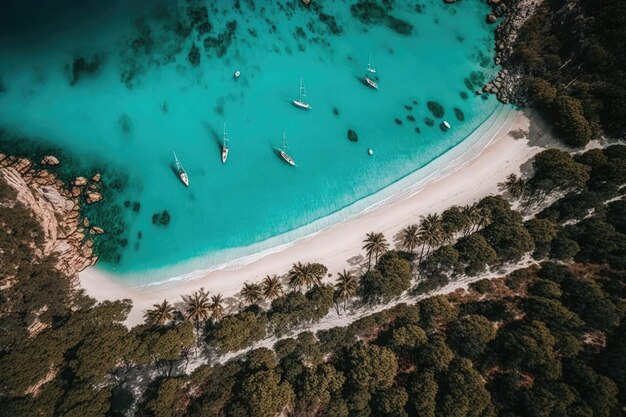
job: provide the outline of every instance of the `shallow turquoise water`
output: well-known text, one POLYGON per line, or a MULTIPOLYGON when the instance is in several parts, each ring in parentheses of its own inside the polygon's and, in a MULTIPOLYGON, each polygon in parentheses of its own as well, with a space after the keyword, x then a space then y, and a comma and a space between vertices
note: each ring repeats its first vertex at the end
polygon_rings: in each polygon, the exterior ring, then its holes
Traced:
POLYGON ((0 79, 6 90, 0 94, 0 126, 16 134, 44 139, 60 147, 73 150, 85 164, 96 163, 110 182, 120 177, 125 179, 106 203, 90 208, 89 217, 113 231, 104 236, 102 268, 124 274, 141 272, 126 278, 140 284, 163 279, 171 272, 156 269, 198 257, 197 261, 181 270, 213 267, 264 247, 258 243, 296 229, 308 234, 313 231, 302 227, 335 212, 334 222, 355 214, 354 202, 377 192, 442 155, 463 140, 501 106, 493 99, 473 95, 480 82, 466 84, 473 71, 475 80, 492 74, 493 27, 483 21, 487 9, 479 2, 466 1, 447 7, 439 0, 421 0, 422 13, 416 12, 415 2, 396 1, 390 13, 414 26, 410 36, 400 34, 383 24, 365 25, 350 14, 351 1, 323 2, 323 13, 334 16, 343 33, 335 36, 314 10, 302 8, 298 0, 279 3, 258 1, 253 12, 245 0, 237 10, 228 2, 208 2, 211 31, 200 37, 197 27, 188 34, 176 22, 188 22, 187 15, 188 1, 159 3, 146 1, 112 3, 108 9, 58 16, 62 23, 41 36, 1 33, 0 79), (70 85, 68 66, 76 56, 101 56, 99 69, 70 85), (221 57, 218 48, 205 49, 203 41, 207 36, 217 38, 231 21, 237 21, 234 36, 221 57), (361 82, 371 52, 380 76, 379 92, 368 88, 361 82), (185 189, 171 170, 174 149, 189 173, 191 186, 185 189), (297 97, 300 77, 304 78, 312 111, 298 110, 289 101, 297 97), (298 163, 296 169, 287 165, 275 154, 284 129, 290 144, 288 152, 298 163), (230 140, 230 155, 226 166, 219 161, 222 124, 227 123, 230 140), (200 48, 201 64, 194 68, 186 58, 193 41, 200 48), (441 103, 446 111, 442 119, 435 119, 425 104, 430 100, 441 103), (166 209, 172 219, 166 227, 153 225, 153 215, 166 209), (359 143, 347 141, 347 129, 358 132, 359 143), (438 126, 445 118, 454 128, 444 133, 438 126), (456 118, 454 107, 463 112, 463 121, 456 118), (426 126, 425 117, 436 120, 433 127, 426 126), (243 73, 239 80, 232 79, 236 69, 243 73), (123 83, 124 75, 133 72, 132 80, 123 83), (141 202, 138 212, 132 211, 133 202, 141 202))

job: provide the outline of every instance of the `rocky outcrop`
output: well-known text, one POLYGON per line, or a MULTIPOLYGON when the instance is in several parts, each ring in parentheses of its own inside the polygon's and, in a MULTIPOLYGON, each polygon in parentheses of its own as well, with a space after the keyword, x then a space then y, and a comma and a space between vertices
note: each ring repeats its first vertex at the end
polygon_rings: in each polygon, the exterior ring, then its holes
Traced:
POLYGON ((59 164, 60 163, 59 159, 54 156, 50 155, 46 155, 41 161, 41 164, 44 165, 50 165, 55 166, 59 164))
MULTIPOLYGON (((0 154, 0 175, 17 193, 16 199, 31 211, 40 224, 44 233, 43 256, 54 255, 58 260, 56 267, 62 272, 71 277, 77 277, 78 272, 96 263, 98 259, 93 250, 94 243, 88 236, 105 233, 102 229, 92 225, 87 219, 81 219, 80 212, 80 202, 83 195, 83 187, 89 183, 84 177, 78 177, 73 184, 81 184, 70 189, 49 170, 34 170, 30 161, 0 154)), ((47 159, 53 161, 58 159, 47 159)))
POLYGON ((509 60, 513 52, 513 47, 518 36, 519 31, 522 26, 535 12, 538 7, 542 4, 544 0, 508 0, 506 5, 503 0, 488 0, 488 3, 494 7, 494 14, 499 10, 502 11, 502 6, 505 6, 504 13, 504 20, 499 26, 496 31, 496 49, 495 64, 502 66, 502 70, 497 75, 495 79, 486 85, 482 90, 486 92, 496 94, 499 100, 505 104, 510 102, 519 103, 523 101, 519 96, 520 92, 520 86, 522 79, 522 70, 512 65, 509 60))
MULTIPOLYGON (((513 52, 513 47, 521 27, 534 13, 545 0, 483 0, 493 9, 484 17, 489 24, 495 24, 499 19, 503 19, 496 31, 496 48, 495 65, 502 65, 502 70, 497 74, 496 78, 485 85, 482 90, 476 90, 476 96, 485 93, 495 94, 501 102, 522 104, 525 100, 520 96, 521 90, 522 70, 510 64, 509 59, 513 52)), ((443 0, 446 4, 455 2, 443 0)))
POLYGON ((86 200, 87 204, 92 204, 101 201, 103 198, 102 194, 96 191, 88 191, 86 194, 86 200))

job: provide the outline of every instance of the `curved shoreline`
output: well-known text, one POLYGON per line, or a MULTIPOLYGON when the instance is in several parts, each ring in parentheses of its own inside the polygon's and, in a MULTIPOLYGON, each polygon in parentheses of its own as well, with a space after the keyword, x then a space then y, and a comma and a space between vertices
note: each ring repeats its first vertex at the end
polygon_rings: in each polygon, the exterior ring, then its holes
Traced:
MULTIPOLYGON (((420 216, 432 212, 439 212, 453 205, 470 204, 487 195, 497 192, 497 183, 503 180, 512 172, 519 172, 520 165, 532 157, 541 148, 529 146, 527 139, 519 139, 519 131, 529 131, 529 120, 523 113, 512 110, 506 119, 492 128, 496 131, 471 144, 480 146, 473 158, 465 158, 460 166, 444 177, 432 179, 426 184, 416 184, 418 190, 402 195, 386 205, 372 208, 346 221, 269 253, 240 267, 203 272, 193 279, 169 281, 156 286, 132 287, 123 284, 105 272, 92 268, 87 269, 80 274, 81 284, 88 294, 99 300, 130 298, 133 302, 133 308, 126 323, 133 325, 142 322, 142 311, 165 298, 178 303, 181 294, 186 294, 204 286, 210 293, 220 293, 227 297, 235 296, 244 282, 259 280, 267 274, 284 274, 295 261, 324 263, 333 274, 345 268, 350 269, 349 259, 362 255, 361 250, 363 235, 373 230, 384 232, 390 241, 396 233, 409 224, 416 222, 420 216), (513 136, 510 132, 518 132, 513 136)), ((451 161, 466 157, 465 151, 451 161)))
POLYGON ((378 208, 385 207, 412 196, 424 187, 449 175, 476 157, 493 139, 515 112, 510 106, 498 105, 483 122, 476 127, 462 140, 425 165, 410 172, 384 187, 328 214, 304 225, 253 244, 210 252, 170 265, 136 273, 131 272, 119 274, 104 268, 98 270, 124 285, 133 288, 156 287, 179 281, 195 280, 213 271, 241 268, 268 255, 282 251, 289 247, 338 225, 344 223, 378 208))

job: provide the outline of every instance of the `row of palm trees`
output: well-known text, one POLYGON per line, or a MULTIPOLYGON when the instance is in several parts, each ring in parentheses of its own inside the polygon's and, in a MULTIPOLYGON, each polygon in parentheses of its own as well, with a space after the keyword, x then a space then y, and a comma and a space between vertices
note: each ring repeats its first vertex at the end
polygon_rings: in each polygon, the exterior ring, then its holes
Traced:
MULTIPOLYGON (((271 276, 267 275, 260 283, 245 283, 240 293, 242 300, 248 304, 256 304, 265 299, 271 301, 284 295, 283 285, 280 279, 275 275, 271 276)), ((292 266, 287 276, 288 286, 291 291, 302 291, 305 287, 308 291, 316 285, 321 285, 323 279, 315 269, 314 264, 298 262, 292 266)), ((348 300, 356 296, 358 288, 358 279, 352 272, 344 270, 338 273, 338 277, 334 286, 335 290, 334 297, 338 313, 340 312, 339 306, 342 305, 345 312, 348 300)))
MULTIPOLYGON (((457 233, 466 236, 486 226, 490 221, 489 215, 474 204, 458 208, 463 222, 458 230, 452 232, 444 227, 442 216, 436 213, 422 216, 419 224, 411 224, 401 231, 402 246, 413 254, 419 248, 419 262, 432 251, 442 245, 453 242, 457 233)), ((186 319, 197 324, 209 319, 220 320, 224 315, 223 297, 220 293, 209 298, 209 293, 202 288, 190 295, 182 297, 185 304, 184 314, 186 319)), ((265 299, 271 301, 284 295, 283 282, 275 275, 268 275, 259 283, 246 282, 240 292, 241 299, 248 304, 257 304, 265 299)), ((310 290, 313 286, 321 284, 323 274, 316 268, 317 264, 298 262, 292 266, 287 276, 287 283, 290 290, 295 291, 310 290)), ((358 279, 353 273, 345 270, 339 274, 335 284, 335 299, 338 312, 340 303, 346 311, 347 301, 356 295, 358 288, 358 279)), ((368 271, 371 267, 372 259, 377 263, 380 256, 391 248, 383 233, 372 232, 367 233, 363 248, 366 252, 368 260, 368 271)), ((164 301, 145 312, 144 317, 147 324, 163 325, 173 320, 176 309, 165 299, 164 301)), ((519 188, 509 187, 512 195, 523 195, 524 186, 520 182, 519 188)), ((513 184, 516 178, 510 177, 508 182, 513 184)))
POLYGON ((241 299, 248 304, 256 304, 264 299, 269 300, 273 300, 283 295, 284 292, 282 283, 276 275, 270 276, 268 275, 263 279, 261 283, 250 283, 246 282, 240 292, 241 299))
MULTIPOLYGON (((420 248, 419 259, 420 263, 431 251, 442 245, 453 242, 460 232, 463 237, 471 234, 489 224, 490 220, 488 213, 474 204, 452 209, 457 209, 463 222, 458 230, 450 230, 444 227, 443 219, 438 213, 422 216, 419 224, 411 224, 401 231, 402 246, 414 255, 416 249, 420 248)), ((371 267, 372 257, 376 264, 380 255, 389 250, 389 244, 382 233, 371 232, 366 235, 363 248, 366 252, 368 259, 368 271, 371 267)))
MULTIPOLYGON (((248 304, 256 304, 265 299, 271 301, 283 295, 284 291, 282 281, 275 275, 271 276, 267 275, 260 283, 250 283, 246 282, 240 292, 241 299, 248 304)), ((322 276, 315 266, 315 264, 298 262, 293 264, 287 276, 288 288, 293 291, 301 291, 304 289, 310 290, 313 286, 321 284, 322 276)))
MULTIPOLYGON (((195 324, 198 332, 200 323, 212 319, 218 321, 225 315, 224 299, 221 294, 214 295, 210 297, 208 292, 202 288, 188 296, 181 296, 185 304, 184 313, 185 319, 195 324)), ((175 318, 176 308, 165 299, 162 303, 154 304, 152 309, 147 310, 144 315, 145 323, 152 325, 164 325, 171 321, 175 318)))
POLYGON ((498 187, 502 190, 508 192, 511 197, 515 200, 520 200, 522 204, 521 209, 525 211, 534 206, 540 206, 551 192, 544 190, 543 191, 533 187, 529 179, 511 173, 504 182, 498 183, 498 187))

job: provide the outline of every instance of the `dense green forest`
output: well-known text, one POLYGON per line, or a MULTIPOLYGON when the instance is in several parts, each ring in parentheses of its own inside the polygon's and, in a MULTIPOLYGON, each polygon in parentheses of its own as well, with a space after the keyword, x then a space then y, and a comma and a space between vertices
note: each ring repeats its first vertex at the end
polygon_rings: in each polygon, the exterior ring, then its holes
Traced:
POLYGON ((626 55, 623 50, 626 43, 626 4, 620 0, 579 0, 575 1, 551 0, 543 3, 523 27, 516 42, 511 62, 523 69, 529 103, 551 121, 560 137, 570 146, 577 147, 583 146, 603 133, 613 137, 626 138, 626 55))
POLYGON ((616 145, 575 155, 552 149, 536 155, 532 178, 511 176, 502 185, 503 195, 486 197, 474 206, 452 208, 425 217, 402 232, 402 250, 391 250, 383 234, 370 233, 363 244, 370 261, 362 275, 343 270, 334 286, 323 282, 328 272, 322 264, 296 264, 285 278, 267 277, 260 283, 246 283, 240 297, 247 307, 226 315, 222 298, 201 290, 184 298, 186 308, 179 311, 166 301, 146 313, 146 324, 128 329, 122 324, 131 306, 128 301, 97 303, 69 285, 68 279, 53 271, 54 259, 44 258, 31 241, 40 244, 42 232, 30 213, 14 201, 14 192, 4 184, 0 185, 2 276, 0 330, 0 408, 6 416, 116 416, 133 403, 133 388, 140 397, 133 411, 140 416, 273 416, 282 411, 291 416, 618 416, 626 399, 624 271, 626 267, 626 202, 623 198, 626 179, 626 146, 616 145), (542 265, 514 271, 503 278, 473 282, 468 293, 419 299, 419 295, 460 279, 519 260, 530 254, 542 265), (292 330, 318 321, 330 312, 341 315, 393 300, 408 292, 407 302, 363 318, 346 327, 288 336, 292 330), (242 350, 271 335, 281 338, 271 349, 259 348, 224 363, 216 361, 221 355, 242 350), (183 371, 192 361, 196 364, 190 376, 183 371))

